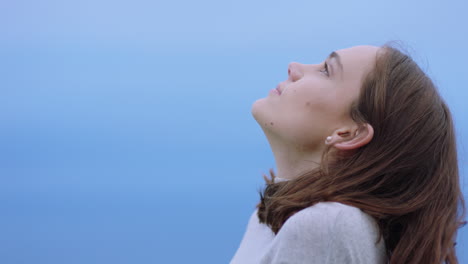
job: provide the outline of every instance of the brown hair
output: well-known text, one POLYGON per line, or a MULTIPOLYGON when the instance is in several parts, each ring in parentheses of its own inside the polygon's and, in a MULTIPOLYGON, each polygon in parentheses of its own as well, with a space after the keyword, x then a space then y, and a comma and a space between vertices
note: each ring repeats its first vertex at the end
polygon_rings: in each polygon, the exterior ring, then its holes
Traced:
POLYGON ((264 175, 266 185, 263 191, 259 189, 260 201, 257 205, 260 222, 266 223, 276 235, 287 219, 298 211, 322 201, 333 201, 356 207, 373 217, 379 225, 380 235, 384 239, 389 263, 458 263, 455 250, 455 241, 458 228, 467 223, 463 221, 466 212, 464 200, 460 188, 454 127, 450 111, 431 80, 408 55, 386 43, 382 46, 373 69, 364 81, 358 100, 352 104, 349 114, 357 124, 369 123, 374 129, 374 137, 368 144, 351 153, 338 153, 331 158, 330 146, 323 153, 321 166, 288 181, 275 182, 275 173, 270 169, 271 180, 264 175))

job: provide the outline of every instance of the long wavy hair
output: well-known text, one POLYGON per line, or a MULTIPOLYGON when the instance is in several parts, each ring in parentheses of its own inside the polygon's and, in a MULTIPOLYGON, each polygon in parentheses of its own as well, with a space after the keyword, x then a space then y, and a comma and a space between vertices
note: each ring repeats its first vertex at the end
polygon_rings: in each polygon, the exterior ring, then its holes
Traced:
POLYGON ((264 174, 265 186, 259 190, 260 201, 257 205, 259 222, 267 224, 276 235, 287 219, 298 211, 322 201, 333 201, 356 207, 373 217, 379 225, 380 237, 377 242, 384 238, 388 262, 392 264, 415 263, 458 263, 455 249, 457 232, 460 227, 466 224, 464 220, 466 212, 465 203, 460 187, 455 134, 453 121, 449 109, 431 80, 412 59, 409 55, 387 43, 381 47, 374 67, 364 80, 358 100, 351 105, 349 115, 358 124, 369 123, 374 129, 373 139, 366 145, 350 153, 331 152, 331 147, 327 147, 322 156, 321 166, 287 181, 275 182, 275 173, 270 168, 270 179, 264 174))

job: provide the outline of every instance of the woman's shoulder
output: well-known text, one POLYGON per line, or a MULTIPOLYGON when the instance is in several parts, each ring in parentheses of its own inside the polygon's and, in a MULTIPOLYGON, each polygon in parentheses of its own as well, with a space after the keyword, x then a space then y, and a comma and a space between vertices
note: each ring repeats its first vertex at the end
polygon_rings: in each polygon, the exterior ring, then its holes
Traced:
MULTIPOLYGON (((288 218, 283 227, 288 227, 301 228, 301 227, 305 228, 310 227, 316 229, 317 226, 328 227, 337 227, 336 224, 342 223, 342 227, 347 227, 352 226, 354 231, 357 223, 359 226, 376 225, 375 220, 369 215, 365 213, 360 209, 356 207, 337 202, 325 201, 327 202, 319 202, 311 206, 305 208, 297 212, 288 218), (340 221, 340 219, 344 219, 347 221, 340 221)), ((249 218, 249 222, 258 222, 258 208, 256 208, 249 218)))
POLYGON ((378 238, 379 232, 377 224, 373 217, 364 212, 359 208, 337 202, 320 202, 312 206, 303 209, 297 212, 286 221, 279 232, 288 233, 288 236, 297 236, 307 234, 314 236, 319 236, 331 238, 340 241, 354 241, 358 240, 365 241, 374 241, 378 238))
POLYGON ((378 227, 372 217, 356 207, 336 202, 320 202, 297 212, 288 218, 276 235, 263 223, 259 223, 257 215, 258 209, 250 216, 249 233, 245 241, 253 240, 257 246, 259 240, 266 241, 266 247, 262 248, 263 256, 259 263, 290 263, 291 259, 298 260, 294 263, 309 262, 312 258, 318 263, 349 263, 353 264, 374 263, 385 263, 385 243, 382 238, 376 245, 379 232, 378 227))
MULTIPOLYGON (((325 201, 327 202, 320 202, 305 208, 297 212, 288 218, 283 225, 278 233, 278 237, 287 237, 291 238, 304 237, 308 238, 313 237, 322 237, 331 238, 342 241, 359 240, 366 241, 377 240, 379 233, 379 228, 374 218, 356 207, 337 202, 325 201)), ((263 225, 259 223, 258 216, 258 209, 255 209, 249 219, 249 226, 254 227, 263 225)))
POLYGON ((293 244, 296 248, 302 246, 304 251, 310 250, 310 246, 316 250, 315 255, 320 255, 327 259, 326 263, 384 263, 385 259, 385 241, 381 239, 376 243, 379 237, 379 231, 377 223, 372 217, 356 207, 336 202, 321 202, 312 206, 302 209, 290 217, 284 224, 278 233, 277 239, 284 241, 282 243, 293 244))
MULTIPOLYGON (((288 219, 301 222, 304 221, 309 222, 309 221, 322 219, 333 220, 338 218, 345 217, 349 220, 363 221, 366 222, 371 220, 370 216, 362 211, 362 210, 356 207, 341 203, 335 202, 325 201, 327 202, 320 202, 308 207, 301 210, 297 212, 288 219)), ((331 223, 328 220, 327 223, 331 223)))

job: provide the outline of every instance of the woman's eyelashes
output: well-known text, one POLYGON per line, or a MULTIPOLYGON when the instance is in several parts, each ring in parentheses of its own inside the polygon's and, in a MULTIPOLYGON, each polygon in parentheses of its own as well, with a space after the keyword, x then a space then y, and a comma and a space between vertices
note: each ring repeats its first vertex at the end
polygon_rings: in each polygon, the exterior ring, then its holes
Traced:
POLYGON ((325 74, 327 76, 329 76, 328 64, 325 62, 324 61, 324 65, 323 68, 319 71, 325 74))

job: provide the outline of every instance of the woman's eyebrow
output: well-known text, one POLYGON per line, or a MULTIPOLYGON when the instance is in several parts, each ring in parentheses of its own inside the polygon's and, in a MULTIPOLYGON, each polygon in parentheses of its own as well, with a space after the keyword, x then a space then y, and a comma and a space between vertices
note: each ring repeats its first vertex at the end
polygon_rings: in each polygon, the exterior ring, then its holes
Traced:
POLYGON ((343 70, 343 66, 341 62, 341 58, 340 58, 339 54, 334 51, 333 52, 332 51, 328 57, 329 61, 330 60, 333 58, 335 58, 340 68, 341 73, 342 75, 343 70))

